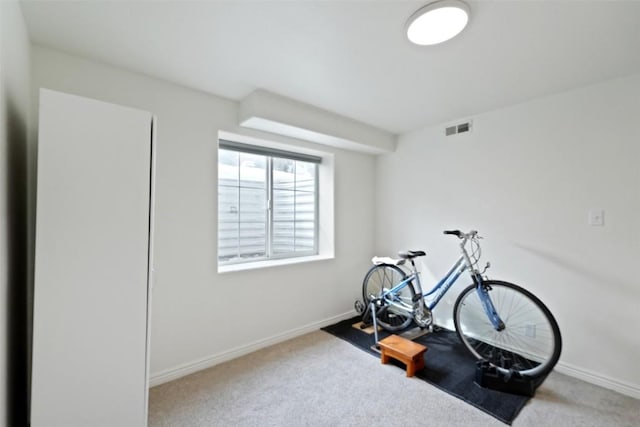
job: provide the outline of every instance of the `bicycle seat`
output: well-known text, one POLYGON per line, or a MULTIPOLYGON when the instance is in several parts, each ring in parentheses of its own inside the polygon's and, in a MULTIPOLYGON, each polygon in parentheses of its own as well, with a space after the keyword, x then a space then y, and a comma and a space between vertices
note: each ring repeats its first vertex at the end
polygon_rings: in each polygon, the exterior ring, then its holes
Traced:
POLYGON ((417 250, 419 251, 414 251, 408 250, 410 251, 402 251, 398 253, 398 256, 403 259, 410 259, 426 255, 427 254, 423 251, 417 250))
POLYGON ((373 264, 377 265, 381 265, 385 264, 390 265, 403 265, 406 261, 406 259, 395 259, 388 257, 382 257, 374 256, 371 260, 373 264))

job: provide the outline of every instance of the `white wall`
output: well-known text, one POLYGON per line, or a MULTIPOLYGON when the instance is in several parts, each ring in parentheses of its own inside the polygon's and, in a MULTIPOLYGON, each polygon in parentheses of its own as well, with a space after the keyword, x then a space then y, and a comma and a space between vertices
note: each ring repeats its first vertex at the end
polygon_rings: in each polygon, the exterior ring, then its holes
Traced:
MULTIPOLYGON (((425 249, 429 255, 423 259, 424 280, 431 285, 433 276, 441 276, 458 255, 457 240, 441 234, 445 228, 478 229, 484 237, 484 259, 492 261, 490 276, 522 284, 541 298, 556 316, 565 342, 558 370, 640 397, 640 368, 637 363, 640 347, 638 336, 640 288, 634 269, 640 258, 640 167, 640 128, 636 125, 640 114, 640 74, 624 78, 540 99, 473 117, 473 134, 444 137, 444 126, 429 127, 401 136, 397 151, 378 158, 376 180, 378 189, 376 246, 379 253, 390 253, 402 249, 425 249), (605 227, 588 226, 587 215, 589 208, 605 209, 605 227)), ((468 280, 452 289, 436 312, 440 322, 450 318, 455 291, 469 284, 468 280)))
POLYGON ((30 44, 19 3, 11 1, 2 1, 0 5, 0 314, 0 393, 0 425, 12 426, 26 425, 27 405, 27 278, 27 230, 26 219, 27 201, 26 197, 27 167, 26 163, 30 81, 30 44))
POLYGON ((242 130, 237 127, 238 103, 45 48, 33 46, 33 89, 43 87, 144 109, 156 115, 158 126, 156 233, 155 249, 157 278, 152 307, 151 367, 152 381, 158 383, 202 366, 217 362, 265 344, 321 325, 326 321, 351 311, 353 302, 360 293, 362 275, 367 269, 373 243, 374 161, 372 156, 280 138, 280 142, 291 142, 303 147, 319 149, 335 154, 335 259, 249 271, 218 274, 216 261, 217 205, 217 131, 222 130, 275 140, 275 136, 242 130))

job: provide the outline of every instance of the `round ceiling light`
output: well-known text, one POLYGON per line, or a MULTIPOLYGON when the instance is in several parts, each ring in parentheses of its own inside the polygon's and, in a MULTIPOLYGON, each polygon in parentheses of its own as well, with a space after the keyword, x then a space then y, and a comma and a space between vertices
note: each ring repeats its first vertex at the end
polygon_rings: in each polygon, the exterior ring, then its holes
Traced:
POLYGON ((440 43, 450 39, 457 35, 466 27, 469 17, 469 8, 465 3, 459 0, 440 0, 428 4, 415 12, 409 19, 407 25, 407 36, 411 42, 420 45, 432 45, 440 43))

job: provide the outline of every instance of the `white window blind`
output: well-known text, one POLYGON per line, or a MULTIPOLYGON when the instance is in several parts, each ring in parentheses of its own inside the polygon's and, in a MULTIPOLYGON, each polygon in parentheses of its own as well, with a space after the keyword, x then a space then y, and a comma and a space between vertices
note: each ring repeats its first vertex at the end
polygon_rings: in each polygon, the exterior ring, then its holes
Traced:
POLYGON ((318 168, 321 158, 304 154, 221 140, 219 145, 218 170, 218 259, 221 264, 226 264, 313 255, 318 253, 318 168))

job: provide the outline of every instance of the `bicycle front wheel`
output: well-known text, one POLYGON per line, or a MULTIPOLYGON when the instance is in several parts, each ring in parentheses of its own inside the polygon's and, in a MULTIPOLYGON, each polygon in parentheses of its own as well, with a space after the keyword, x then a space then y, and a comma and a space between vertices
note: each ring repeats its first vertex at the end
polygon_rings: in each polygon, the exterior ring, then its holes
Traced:
POLYGON ((454 306, 454 322, 458 336, 469 351, 478 359, 486 360, 503 372, 516 371, 523 375, 534 376, 541 376, 549 372, 555 365, 559 359, 562 345, 560 332, 556 321, 550 311, 539 299, 525 289, 511 283, 499 281, 485 281, 484 283, 488 288, 488 294, 498 314, 506 326, 503 330, 497 331, 487 316, 475 285, 471 285, 462 291, 454 306))
MULTIPOLYGON (((376 315, 377 323, 386 330, 392 332, 398 331, 408 327, 412 320, 412 315, 405 310, 400 309, 399 306, 404 306, 410 309, 413 304, 413 298, 415 294, 412 284, 408 284, 390 299, 396 304, 395 306, 386 301, 380 300, 376 308, 376 315)), ((383 292, 392 288, 406 278, 406 275, 398 266, 382 264, 373 266, 367 273, 363 282, 363 300, 368 307, 372 300, 379 299, 383 292)))

